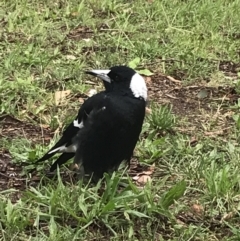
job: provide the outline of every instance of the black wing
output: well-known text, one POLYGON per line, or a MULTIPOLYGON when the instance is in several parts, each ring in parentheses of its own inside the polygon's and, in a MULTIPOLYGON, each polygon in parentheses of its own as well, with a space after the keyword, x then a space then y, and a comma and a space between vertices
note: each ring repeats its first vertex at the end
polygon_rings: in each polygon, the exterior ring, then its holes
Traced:
POLYGON ((100 101, 104 98, 105 92, 106 91, 103 91, 87 99, 83 104, 80 109, 76 118, 65 130, 61 138, 44 156, 34 163, 37 163, 42 162, 48 159, 57 153, 62 152, 64 153, 56 160, 51 169, 58 165, 60 165, 64 163, 68 160, 73 157, 75 152, 73 147, 72 149, 71 147, 73 144, 73 140, 76 135, 80 129, 84 127, 84 122, 87 118, 89 113, 90 113, 96 104, 97 106, 100 101))

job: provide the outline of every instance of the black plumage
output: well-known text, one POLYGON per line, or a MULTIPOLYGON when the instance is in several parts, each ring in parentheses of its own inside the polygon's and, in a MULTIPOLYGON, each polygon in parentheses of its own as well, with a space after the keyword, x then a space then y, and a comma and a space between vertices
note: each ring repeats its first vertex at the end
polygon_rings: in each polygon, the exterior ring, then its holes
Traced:
POLYGON ((94 174, 94 178, 101 178, 104 172, 108 172, 117 169, 124 159, 129 163, 141 131, 145 113, 145 107, 147 96, 147 89, 144 79, 132 69, 125 66, 116 66, 107 71, 96 70, 85 72, 98 77, 107 83, 105 87, 107 86, 106 90, 99 93, 89 98, 84 102, 79 111, 78 116, 74 122, 69 125, 64 132, 62 137, 51 150, 36 162, 45 161, 59 151, 64 153, 55 161, 50 170, 52 171, 72 157, 74 157, 74 163, 78 166, 81 173, 94 174))
POLYGON ((87 99, 82 105, 75 120, 65 129, 59 141, 41 158, 37 161, 34 163, 37 163, 42 162, 47 160, 57 153, 59 153, 64 152, 59 157, 52 165, 50 169, 51 173, 53 171, 59 166, 67 162, 67 161, 75 156, 75 151, 77 150, 71 150, 71 148, 70 148, 73 144, 73 139, 77 134, 80 128, 73 124, 75 123, 79 124, 83 120, 87 119, 87 118, 89 114, 92 110, 94 105, 103 99, 104 95, 107 91, 105 90, 87 99), (60 150, 59 148, 63 147, 66 146, 66 150, 60 150))

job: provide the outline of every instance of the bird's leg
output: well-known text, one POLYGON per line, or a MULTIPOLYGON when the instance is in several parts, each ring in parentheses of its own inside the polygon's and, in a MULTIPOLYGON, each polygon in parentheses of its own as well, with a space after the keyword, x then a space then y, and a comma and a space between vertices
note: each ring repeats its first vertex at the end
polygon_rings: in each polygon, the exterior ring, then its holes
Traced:
POLYGON ((77 179, 79 179, 79 180, 84 178, 85 172, 82 162, 82 161, 78 154, 76 153, 74 160, 73 167, 74 169, 77 174, 77 179))
POLYGON ((84 178, 85 174, 84 168, 81 162, 80 165, 78 165, 75 163, 76 168, 77 166, 76 170, 77 174, 77 177, 79 180, 84 178))

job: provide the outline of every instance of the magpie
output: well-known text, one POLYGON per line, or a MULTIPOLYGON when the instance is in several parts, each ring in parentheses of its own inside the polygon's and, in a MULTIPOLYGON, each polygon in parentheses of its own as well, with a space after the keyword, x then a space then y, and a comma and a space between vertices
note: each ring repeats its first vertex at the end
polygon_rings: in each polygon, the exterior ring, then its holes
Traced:
POLYGON ((67 127, 59 141, 40 159, 35 163, 45 161, 57 153, 62 153, 58 159, 51 165, 50 172, 54 171, 57 167, 67 162, 69 159, 74 157, 74 165, 78 167, 81 178, 86 173, 93 175, 97 179, 102 178, 104 173, 117 170, 122 161, 127 161, 129 163, 140 134, 145 115, 145 109, 147 98, 147 88, 144 78, 132 69, 126 66, 115 66, 107 70, 96 70, 86 71, 86 73, 99 78, 104 82, 105 90, 94 95, 86 100, 81 107, 75 120, 67 127))

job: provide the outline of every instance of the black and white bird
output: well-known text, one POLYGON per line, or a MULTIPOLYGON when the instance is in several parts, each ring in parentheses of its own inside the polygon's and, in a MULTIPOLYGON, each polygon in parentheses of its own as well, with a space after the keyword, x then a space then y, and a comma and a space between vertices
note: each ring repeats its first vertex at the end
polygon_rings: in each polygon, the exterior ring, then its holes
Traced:
POLYGON ((106 90, 94 95, 86 100, 81 107, 75 120, 64 131, 61 139, 40 159, 37 162, 45 161, 57 153, 62 153, 58 159, 51 166, 50 171, 54 171, 59 166, 68 161, 69 159, 74 157, 74 162, 79 168, 82 175, 85 173, 93 174, 96 179, 101 178, 105 172, 116 170, 124 159, 129 163, 140 134, 145 114, 145 109, 147 97, 147 88, 144 78, 132 69, 125 66, 115 66, 107 70, 96 70, 86 71, 86 73, 97 77, 106 82, 105 86, 106 90))

